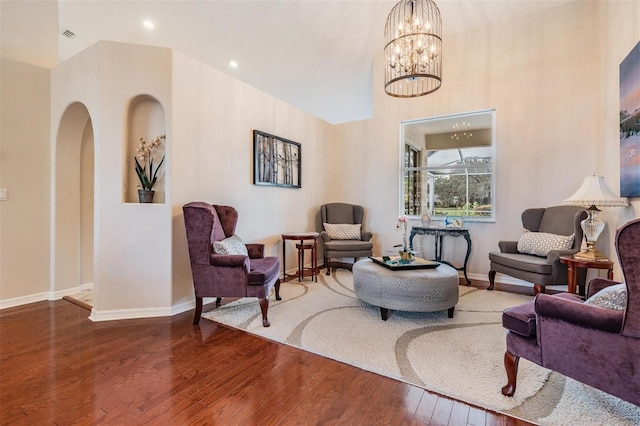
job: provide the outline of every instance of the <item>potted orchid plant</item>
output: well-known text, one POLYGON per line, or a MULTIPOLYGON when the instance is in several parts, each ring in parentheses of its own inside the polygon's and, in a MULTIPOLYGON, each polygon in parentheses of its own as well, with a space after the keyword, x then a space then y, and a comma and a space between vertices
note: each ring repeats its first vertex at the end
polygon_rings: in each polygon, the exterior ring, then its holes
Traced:
POLYGON ((400 263, 409 263, 412 261, 413 253, 409 247, 408 234, 408 226, 409 218, 405 215, 400 215, 396 224, 396 230, 402 229, 403 233, 403 243, 393 246, 396 247, 400 247, 399 253, 400 255, 400 263))
POLYGON ((149 203, 153 201, 153 196, 154 192, 153 188, 157 181, 158 176, 158 172, 165 159, 164 154, 154 171, 154 149, 161 145, 161 140, 165 139, 166 135, 157 135, 149 144, 144 138, 140 138, 134 159, 135 163, 135 170, 139 180, 139 187, 142 188, 138 190, 140 202, 149 203))

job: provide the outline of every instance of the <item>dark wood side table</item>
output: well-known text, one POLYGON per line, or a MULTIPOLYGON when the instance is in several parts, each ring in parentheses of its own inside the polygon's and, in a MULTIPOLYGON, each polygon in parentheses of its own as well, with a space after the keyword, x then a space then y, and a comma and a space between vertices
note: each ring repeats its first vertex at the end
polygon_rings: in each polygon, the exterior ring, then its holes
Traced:
POLYGON ((411 249, 413 250, 413 240, 416 235, 435 235, 435 261, 444 263, 459 271, 463 271, 463 272, 467 285, 471 285, 471 282, 467 275, 467 263, 470 255, 472 243, 468 229, 464 228, 446 227, 412 227, 410 234, 409 243, 411 249), (460 237, 463 236, 467 243, 467 249, 463 266, 461 267, 456 267, 446 260, 442 260, 442 241, 444 236, 460 237))
POLYGON ((317 240, 319 236, 319 232, 294 232, 282 234, 283 248, 283 282, 297 278, 299 280, 305 277, 310 276, 313 280, 317 281, 318 268, 317 261, 317 240), (300 242, 295 246, 298 250, 298 269, 295 274, 287 274, 286 269, 286 240, 296 240, 300 242), (304 268, 304 249, 311 249, 311 268, 304 268), (308 245, 303 242, 313 240, 308 245))
POLYGON ((576 293, 577 289, 577 268, 607 270, 608 270, 607 278, 611 280, 613 279, 613 262, 608 260, 604 261, 593 261, 581 259, 577 259, 572 256, 560 256, 559 258, 561 263, 567 265, 568 269, 568 293, 576 293))

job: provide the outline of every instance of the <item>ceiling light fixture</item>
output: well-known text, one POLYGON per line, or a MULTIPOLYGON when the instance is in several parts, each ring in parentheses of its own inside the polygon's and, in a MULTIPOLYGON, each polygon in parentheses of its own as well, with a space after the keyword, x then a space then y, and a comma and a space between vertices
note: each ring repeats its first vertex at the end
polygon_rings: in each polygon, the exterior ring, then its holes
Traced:
POLYGON ((404 98, 422 96, 433 92, 440 88, 441 84, 442 65, 442 29, 440 12, 436 4, 431 0, 401 0, 394 7, 388 15, 385 27, 385 92, 391 96, 404 98))
POLYGON ((150 20, 146 19, 148 20, 144 20, 143 23, 144 27, 150 30, 153 30, 155 27, 154 23, 150 20))
POLYGON ((236 61, 232 60, 229 62, 229 66, 232 68, 236 68, 238 67, 238 63, 236 61))

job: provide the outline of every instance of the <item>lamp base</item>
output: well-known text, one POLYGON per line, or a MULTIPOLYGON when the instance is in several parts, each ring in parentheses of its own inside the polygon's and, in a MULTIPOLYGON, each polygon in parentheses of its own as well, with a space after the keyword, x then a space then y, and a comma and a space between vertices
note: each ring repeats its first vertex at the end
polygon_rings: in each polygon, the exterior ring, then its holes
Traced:
POLYGON ((610 261, 604 254, 599 251, 595 249, 589 249, 585 252, 581 252, 575 253, 573 257, 578 260, 591 261, 597 262, 600 261, 610 261))

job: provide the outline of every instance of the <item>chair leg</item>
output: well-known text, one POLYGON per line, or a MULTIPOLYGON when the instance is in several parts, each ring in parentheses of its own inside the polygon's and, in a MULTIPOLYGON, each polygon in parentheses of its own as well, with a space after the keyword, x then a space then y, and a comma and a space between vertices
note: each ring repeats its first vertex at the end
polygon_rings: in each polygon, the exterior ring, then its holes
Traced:
POLYGON ((329 276, 331 271, 330 258, 326 257, 324 259, 324 263, 327 270, 326 275, 329 276))
POLYGON ((540 293, 545 293, 545 286, 540 285, 536 284, 534 286, 534 295, 536 295, 540 293))
POLYGON ((277 301, 280 301, 281 299, 279 292, 280 290, 280 279, 278 279, 275 284, 275 296, 277 301))
POLYGON ((502 389, 502 394, 511 397, 515 392, 516 388, 516 384, 518 365, 520 357, 514 355, 508 351, 506 351, 504 357, 504 363, 508 381, 506 385, 502 389))
POLYGON ((203 306, 203 298, 201 297, 196 297, 195 302, 196 302, 194 319, 193 321, 193 325, 198 325, 200 320, 201 315, 203 306))
POLYGON ((265 298, 259 298, 259 302, 261 310, 263 327, 268 327, 271 325, 270 324, 267 317, 268 305, 269 307, 269 301, 267 297, 263 297, 265 298))
POLYGON ((495 281, 496 271, 491 270, 488 275, 490 285, 489 286, 487 290, 493 290, 494 288, 495 281))
POLYGON ((216 307, 220 307, 221 303, 221 299, 222 299, 221 297, 217 297, 215 303, 216 307))

